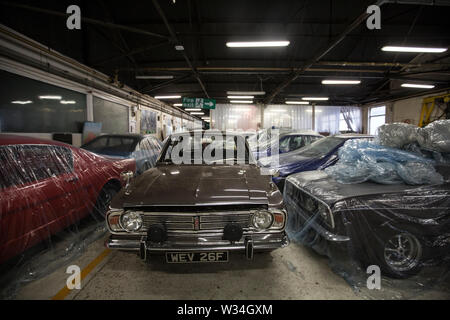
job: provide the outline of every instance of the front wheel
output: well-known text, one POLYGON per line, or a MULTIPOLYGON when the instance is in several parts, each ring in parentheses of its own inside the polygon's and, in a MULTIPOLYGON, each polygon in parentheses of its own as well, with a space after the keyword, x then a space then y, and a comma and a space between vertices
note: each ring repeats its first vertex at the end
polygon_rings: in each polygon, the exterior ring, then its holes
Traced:
POLYGON ((101 190, 96 202, 94 209, 94 215, 101 218, 105 218, 106 213, 108 210, 111 202, 113 198, 118 191, 119 190, 115 187, 111 185, 107 185, 101 190))
POLYGON ((366 261, 365 265, 378 265, 384 274, 394 278, 408 278, 418 273, 422 269, 423 246, 417 237, 410 233, 406 232, 392 234, 382 239, 381 243, 376 245, 376 258, 371 261, 366 261))

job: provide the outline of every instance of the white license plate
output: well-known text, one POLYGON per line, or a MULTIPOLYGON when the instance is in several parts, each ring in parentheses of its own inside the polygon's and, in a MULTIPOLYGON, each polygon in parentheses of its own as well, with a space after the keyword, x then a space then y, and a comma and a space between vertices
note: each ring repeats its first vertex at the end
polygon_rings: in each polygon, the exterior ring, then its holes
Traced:
POLYGON ((228 251, 219 251, 215 252, 166 252, 166 259, 167 263, 207 263, 224 262, 228 262, 228 251))

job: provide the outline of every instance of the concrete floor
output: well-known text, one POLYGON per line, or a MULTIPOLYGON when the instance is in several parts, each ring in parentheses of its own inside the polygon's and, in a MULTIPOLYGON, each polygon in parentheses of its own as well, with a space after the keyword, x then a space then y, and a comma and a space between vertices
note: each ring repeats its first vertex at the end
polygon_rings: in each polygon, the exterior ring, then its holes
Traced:
MULTIPOLYGON (((163 262, 163 256, 157 256, 149 263, 142 262, 136 254, 116 251, 111 251, 87 276, 82 282, 82 290, 72 290, 65 299, 162 299, 166 300, 179 299, 349 299, 366 299, 371 297, 363 293, 353 290, 345 280, 330 269, 327 259, 300 245, 292 244, 288 247, 270 253, 256 254, 254 261, 247 261, 241 254, 230 254, 230 263, 182 265, 168 265, 163 262)), ((17 293, 16 299, 51 299, 65 286, 68 275, 65 266, 45 277, 24 286, 17 293)), ((104 250, 102 238, 89 246, 84 254, 71 264, 78 265, 83 269, 104 250)), ((413 297, 420 299, 450 299, 448 293, 432 290, 413 297)), ((397 291, 387 290, 375 298, 384 299, 401 298, 397 291)))

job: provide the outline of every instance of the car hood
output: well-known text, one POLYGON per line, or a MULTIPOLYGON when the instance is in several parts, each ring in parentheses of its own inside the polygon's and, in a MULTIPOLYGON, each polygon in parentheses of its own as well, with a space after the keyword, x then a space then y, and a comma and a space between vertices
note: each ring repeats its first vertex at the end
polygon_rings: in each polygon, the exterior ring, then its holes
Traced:
MULTIPOLYGON (((161 165, 145 172, 135 180, 130 188, 130 194, 126 195, 123 191, 114 199, 112 206, 116 208, 138 206, 215 205, 254 204, 269 204, 269 197, 271 193, 270 176, 261 175, 258 167, 251 165, 218 166, 202 165, 161 165)), ((277 200, 281 202, 282 198, 277 200)))

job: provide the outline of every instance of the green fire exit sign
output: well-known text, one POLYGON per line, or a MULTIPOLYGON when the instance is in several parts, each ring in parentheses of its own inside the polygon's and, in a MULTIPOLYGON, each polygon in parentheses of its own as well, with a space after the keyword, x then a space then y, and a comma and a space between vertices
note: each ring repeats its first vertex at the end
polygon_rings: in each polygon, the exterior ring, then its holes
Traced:
POLYGON ((215 109, 216 105, 216 100, 212 99, 196 98, 183 98, 182 102, 183 104, 183 108, 192 108, 211 109, 215 109))

